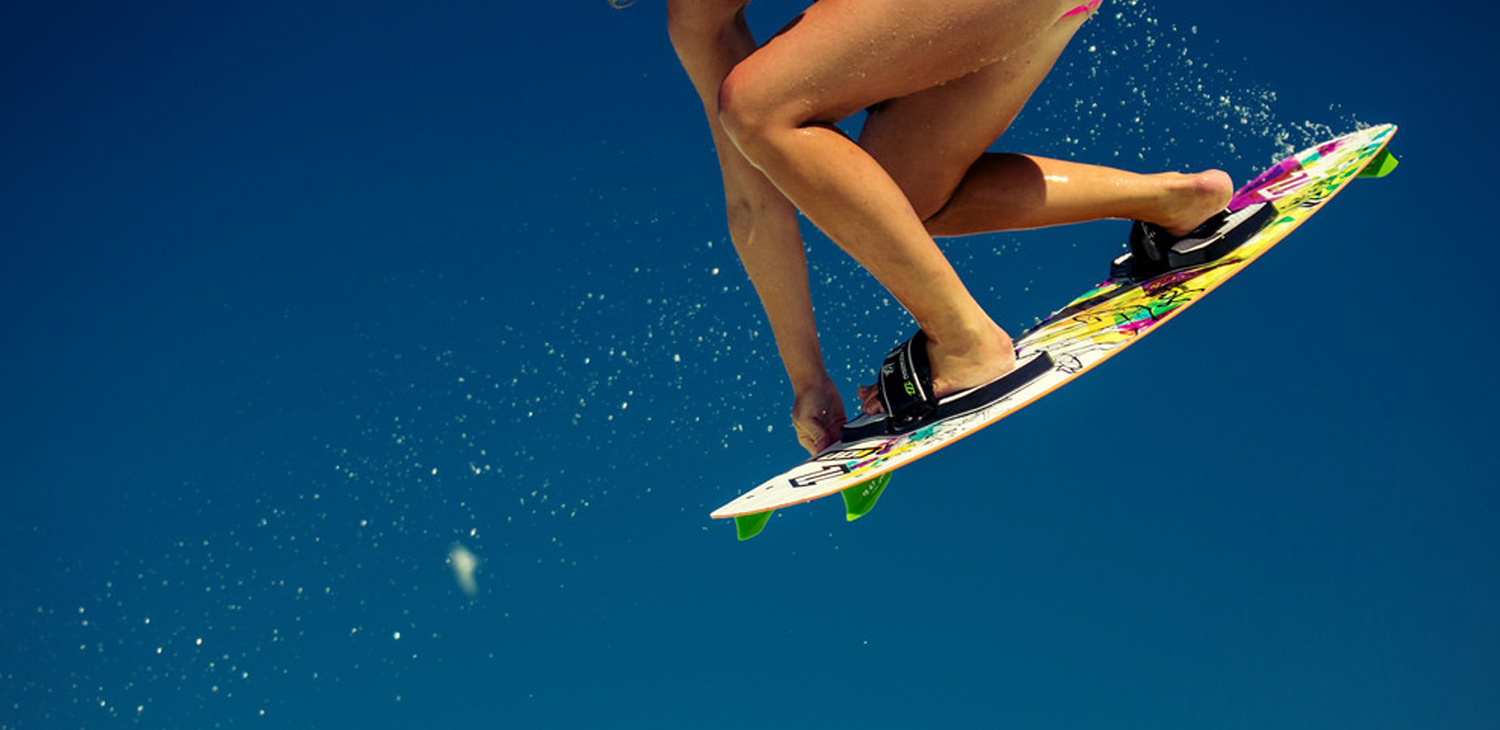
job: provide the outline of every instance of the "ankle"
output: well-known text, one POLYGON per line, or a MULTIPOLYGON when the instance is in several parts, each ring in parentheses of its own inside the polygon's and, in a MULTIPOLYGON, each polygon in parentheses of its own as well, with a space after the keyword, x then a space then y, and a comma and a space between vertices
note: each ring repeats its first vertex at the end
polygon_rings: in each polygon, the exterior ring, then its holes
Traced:
POLYGON ((944 328, 940 331, 927 330, 931 346, 940 351, 954 353, 972 352, 976 351, 981 352, 1009 347, 1011 342, 1008 334, 988 317, 984 316, 978 319, 957 323, 944 328))

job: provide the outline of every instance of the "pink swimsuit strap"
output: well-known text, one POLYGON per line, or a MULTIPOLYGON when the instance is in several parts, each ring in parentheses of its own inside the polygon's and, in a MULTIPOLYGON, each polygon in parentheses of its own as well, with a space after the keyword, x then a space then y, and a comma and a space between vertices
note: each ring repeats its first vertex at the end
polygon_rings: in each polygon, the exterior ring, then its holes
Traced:
POLYGON ((1102 4, 1102 0, 1090 0, 1092 1, 1080 5, 1070 10, 1063 14, 1062 18, 1067 18, 1075 15, 1091 13, 1097 9, 1102 4))

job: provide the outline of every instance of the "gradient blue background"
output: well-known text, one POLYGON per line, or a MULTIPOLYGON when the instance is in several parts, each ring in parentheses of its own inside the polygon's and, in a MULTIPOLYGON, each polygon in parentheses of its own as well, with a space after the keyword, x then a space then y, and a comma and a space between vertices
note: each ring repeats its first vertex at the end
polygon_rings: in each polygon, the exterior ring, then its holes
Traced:
MULTIPOLYGON (((785 511, 748 544, 707 512, 799 458, 775 347, 724 231, 718 177, 700 109, 667 44, 659 1, 614 13, 600 0, 536 3, 5 3, 0 17, 0 728, 864 727, 1147 728, 1494 728, 1500 725, 1500 440, 1493 204, 1495 9, 1483 4, 1430 9, 1405 3, 1105 4, 1000 147, 1149 170, 1221 165, 1242 181, 1294 148, 1370 123, 1397 122, 1397 174, 1357 185, 1246 273, 1137 348, 983 435, 901 472, 871 516, 847 525, 835 501, 785 511), (444 557, 459 542, 483 560, 472 600, 456 586, 444 557)), ((984 305, 1016 332, 1100 279, 1125 230, 1115 223, 953 241, 946 246, 984 305)), ((850 390, 911 324, 872 281, 812 230, 808 235, 830 368, 850 390)), ((801 6, 762 0, 751 12, 758 31, 775 29, 801 6)))

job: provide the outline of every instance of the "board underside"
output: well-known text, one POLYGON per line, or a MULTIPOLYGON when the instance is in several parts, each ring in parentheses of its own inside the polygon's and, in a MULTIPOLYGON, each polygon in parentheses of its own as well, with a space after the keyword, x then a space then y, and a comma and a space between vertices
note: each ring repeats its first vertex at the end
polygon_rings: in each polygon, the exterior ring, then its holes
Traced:
POLYGON ((1018 359, 1025 359, 1042 349, 1053 358, 1053 369, 1000 401, 975 412, 939 422, 906 434, 870 438, 854 443, 839 443, 713 511, 712 518, 735 518, 741 540, 759 533, 772 510, 843 492, 850 521, 868 512, 884 488, 891 471, 953 443, 1017 411, 1125 349, 1227 280, 1288 235, 1357 176, 1381 177, 1390 172, 1397 162, 1384 148, 1397 127, 1382 125, 1358 131, 1302 151, 1280 162, 1237 191, 1229 206, 1233 210, 1266 201, 1277 211, 1257 234, 1223 257, 1203 265, 1172 272, 1144 283, 1107 280, 1074 300, 1016 340, 1018 359))

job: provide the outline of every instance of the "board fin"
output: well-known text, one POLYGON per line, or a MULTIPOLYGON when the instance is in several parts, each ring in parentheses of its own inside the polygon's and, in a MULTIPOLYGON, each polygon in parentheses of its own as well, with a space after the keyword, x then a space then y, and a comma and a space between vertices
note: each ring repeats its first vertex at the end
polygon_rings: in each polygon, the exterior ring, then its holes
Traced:
POLYGON ((872 479, 855 485, 846 489, 841 492, 846 508, 846 517, 847 521, 853 521, 865 515, 872 509, 890 480, 891 473, 887 472, 872 479))
POLYGON ((753 538, 762 531, 775 510, 769 510, 762 512, 735 516, 734 518, 738 539, 742 541, 753 538))
POLYGON ((1396 157, 1387 149, 1383 149, 1358 173, 1357 177, 1364 178, 1381 178, 1391 173, 1399 163, 1396 157))

